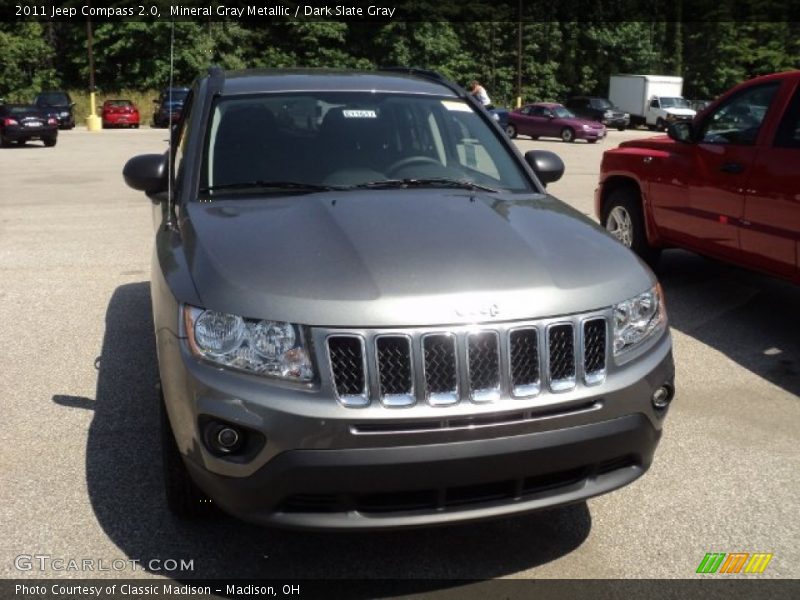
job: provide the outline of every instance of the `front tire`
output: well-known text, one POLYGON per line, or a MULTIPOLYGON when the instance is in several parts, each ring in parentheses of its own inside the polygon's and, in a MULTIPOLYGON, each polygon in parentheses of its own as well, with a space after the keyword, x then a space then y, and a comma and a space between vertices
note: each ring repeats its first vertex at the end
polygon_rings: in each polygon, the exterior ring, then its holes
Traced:
POLYGON ((172 514, 181 519, 187 519, 199 516, 208 504, 208 500, 191 479, 178 449, 170 423, 162 392, 159 397, 161 421, 160 429, 162 462, 165 494, 168 508, 172 514))
POLYGON ((53 147, 56 145, 57 141, 57 137, 53 136, 51 137, 47 137, 42 140, 45 146, 48 147, 53 147))
POLYGON ((659 131, 664 131, 666 128, 666 124, 664 120, 660 118, 659 118, 656 123, 656 129, 659 131))
POLYGON ((652 247, 647 240, 644 218, 639 194, 630 188, 618 188, 610 193, 606 201, 603 213, 602 225, 607 231, 651 266, 655 267, 660 256, 660 249, 652 247))
POLYGON ((512 124, 508 124, 505 128, 505 131, 507 135, 510 139, 515 139, 518 135, 516 127, 512 124))
POLYGON ((566 127, 561 130, 560 136, 563 142, 572 143, 575 141, 575 133, 573 129, 569 127, 566 127))

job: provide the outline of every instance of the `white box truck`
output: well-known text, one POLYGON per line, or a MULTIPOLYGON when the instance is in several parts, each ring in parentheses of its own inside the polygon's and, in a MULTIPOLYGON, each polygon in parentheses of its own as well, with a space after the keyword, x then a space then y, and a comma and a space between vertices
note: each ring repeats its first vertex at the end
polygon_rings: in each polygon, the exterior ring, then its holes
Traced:
POLYGON ((637 75, 622 74, 611 76, 609 84, 609 101, 621 110, 630 114, 631 126, 645 124, 651 129, 664 130, 668 124, 676 121, 693 119, 697 114, 682 96, 683 78, 675 76, 655 75, 637 75))

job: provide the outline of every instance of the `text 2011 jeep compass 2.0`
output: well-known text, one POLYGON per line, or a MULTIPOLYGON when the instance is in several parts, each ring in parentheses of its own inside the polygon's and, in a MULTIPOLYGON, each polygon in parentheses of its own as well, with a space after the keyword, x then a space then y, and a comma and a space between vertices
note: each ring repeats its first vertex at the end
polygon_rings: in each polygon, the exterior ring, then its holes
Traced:
POLYGON ((561 177, 564 164, 550 152, 531 152, 523 159, 488 114, 460 88, 426 71, 250 71, 225 73, 214 68, 194 85, 173 140, 171 159, 149 154, 130 159, 123 172, 128 184, 160 200, 151 289, 163 397, 164 459, 168 500, 173 511, 191 512, 205 495, 227 512, 255 523, 334 529, 406 527, 500 516, 580 500, 621 487, 643 474, 650 464, 674 388, 671 344, 661 291, 649 269, 604 230, 544 192, 543 184, 561 177))

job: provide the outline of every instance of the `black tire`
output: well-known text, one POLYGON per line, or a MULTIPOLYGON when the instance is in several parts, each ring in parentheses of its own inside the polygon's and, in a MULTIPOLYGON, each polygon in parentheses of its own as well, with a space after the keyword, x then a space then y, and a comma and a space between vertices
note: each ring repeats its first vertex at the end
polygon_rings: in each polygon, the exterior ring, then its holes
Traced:
POLYGON ((518 133, 516 127, 512 124, 507 124, 505 128, 505 131, 507 135, 510 139, 514 139, 517 137, 518 133))
POLYGON ((598 139, 590 139, 586 141, 591 144, 594 144, 598 142, 598 139))
POLYGON ((187 519, 199 516, 205 512, 209 506, 210 502, 191 479, 178 449, 170 423, 162 393, 159 398, 161 421, 160 429, 162 462, 166 500, 170 512, 178 518, 187 519))
POLYGON ((48 147, 53 147, 56 145, 57 141, 57 137, 55 136, 50 136, 52 137, 47 137, 42 140, 45 146, 48 147))
POLYGON ((16 141, 16 144, 19 146, 25 146, 28 140, 26 139, 20 139, 16 141))
POLYGON ((0 136, 0 147, 7 147, 11 146, 11 141, 6 138, 2 136, 0 136))
POLYGON ((664 131, 666 128, 666 124, 664 120, 660 118, 659 118, 656 123, 656 129, 659 131, 664 131))
POLYGON ((569 127, 565 127, 561 130, 560 135, 562 141, 569 143, 574 143, 575 139, 575 133, 573 129, 569 127))
POLYGON ((606 199, 603 210, 601 225, 624 245, 628 247, 653 268, 657 265, 661 250, 650 245, 647 238, 640 196, 634 189, 625 187, 613 190, 606 199))
POLYGON ((137 123, 138 124, 134 124, 133 127, 135 129, 139 129, 139 124, 137 123))
POLYGON ((619 131, 625 131, 626 127, 624 126, 618 126, 617 129, 619 131))

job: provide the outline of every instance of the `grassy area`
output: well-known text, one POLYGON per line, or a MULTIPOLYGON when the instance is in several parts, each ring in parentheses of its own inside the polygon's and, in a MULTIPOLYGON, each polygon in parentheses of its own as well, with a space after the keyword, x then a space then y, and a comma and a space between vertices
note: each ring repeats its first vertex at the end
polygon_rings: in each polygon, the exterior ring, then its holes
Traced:
MULTIPOLYGON (((143 91, 128 89, 124 89, 117 92, 96 92, 96 107, 98 116, 104 101, 114 99, 127 99, 132 101, 139 110, 142 124, 151 124, 154 106, 153 100, 158 99, 159 90, 149 90, 143 91)), ((90 112, 90 96, 85 90, 69 90, 70 97, 75 104, 74 113, 76 121, 79 125, 84 123, 90 112)))

